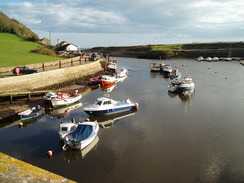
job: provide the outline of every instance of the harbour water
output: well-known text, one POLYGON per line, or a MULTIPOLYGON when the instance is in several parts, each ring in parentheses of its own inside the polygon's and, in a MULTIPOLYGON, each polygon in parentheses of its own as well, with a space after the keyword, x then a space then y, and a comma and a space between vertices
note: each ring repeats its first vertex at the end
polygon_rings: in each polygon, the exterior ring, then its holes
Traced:
POLYGON ((132 101, 139 103, 139 110, 135 112, 118 114, 101 118, 91 118, 97 119, 101 127, 97 138, 92 145, 83 151, 76 151, 64 152, 60 149, 58 130, 61 121, 68 121, 73 118, 77 121, 82 121, 89 117, 83 112, 82 108, 94 102, 97 97, 103 96, 104 92, 99 89, 93 91, 83 96, 79 103, 68 110, 63 107, 43 116, 37 121, 31 122, 22 129, 15 125, 0 129, 0 151, 16 158, 45 169, 78 182, 108 182, 125 183, 146 182, 183 183, 208 182, 206 183, 244 182, 244 112, 244 84, 243 80, 244 76, 243 67, 238 61, 227 62, 223 61, 217 62, 199 62, 188 59, 163 61, 178 68, 180 72, 190 74, 195 84, 195 92, 186 97, 176 94, 168 93, 168 78, 157 72, 150 72, 149 65, 152 61, 151 59, 117 58, 119 69, 124 67, 130 69, 128 78, 123 82, 118 84, 109 94, 112 99, 121 100, 128 98, 132 101), (52 159, 45 157, 47 150, 51 150, 55 153, 52 159))

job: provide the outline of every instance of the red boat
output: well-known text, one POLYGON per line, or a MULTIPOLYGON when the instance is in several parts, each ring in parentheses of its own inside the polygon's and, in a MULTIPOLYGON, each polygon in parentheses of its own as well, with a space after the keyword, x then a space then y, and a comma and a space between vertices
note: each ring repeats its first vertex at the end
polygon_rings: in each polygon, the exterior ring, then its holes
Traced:
POLYGON ((90 84, 100 84, 101 82, 101 77, 95 77, 90 79, 90 84))

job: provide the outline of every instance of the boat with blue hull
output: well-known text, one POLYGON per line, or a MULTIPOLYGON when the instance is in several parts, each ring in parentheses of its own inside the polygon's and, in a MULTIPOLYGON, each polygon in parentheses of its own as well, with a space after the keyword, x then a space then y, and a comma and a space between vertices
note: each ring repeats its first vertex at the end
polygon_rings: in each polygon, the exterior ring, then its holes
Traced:
POLYGON ((32 108, 19 113, 18 114, 21 118, 21 120, 26 120, 38 117, 39 116, 42 114, 43 114, 44 110, 44 107, 42 107, 39 105, 36 106, 32 108))
POLYGON ((106 97, 100 97, 99 99, 98 97, 94 104, 91 105, 86 107, 83 109, 87 114, 92 115, 103 115, 115 113, 125 111, 136 109, 138 108, 138 103, 133 102, 132 103, 128 97, 126 100, 117 101, 106 97))

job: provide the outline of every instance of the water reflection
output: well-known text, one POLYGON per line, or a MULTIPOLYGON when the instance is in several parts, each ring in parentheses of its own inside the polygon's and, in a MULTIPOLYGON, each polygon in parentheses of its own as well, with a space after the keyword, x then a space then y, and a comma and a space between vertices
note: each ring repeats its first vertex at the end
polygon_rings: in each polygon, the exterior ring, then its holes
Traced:
POLYGON ((103 85, 100 87, 101 91, 105 92, 103 93, 108 93, 112 91, 116 86, 116 85, 114 82, 113 84, 103 85))
POLYGON ((20 129, 25 128, 33 124, 38 121, 44 116, 46 115, 43 113, 37 117, 29 119, 23 121, 23 120, 18 124, 19 128, 22 128, 20 129))
POLYGON ((46 114, 47 114, 53 118, 55 117, 59 119, 66 118, 70 117, 70 112, 81 107, 82 105, 82 103, 80 102, 76 102, 72 104, 67 106, 62 106, 54 108, 50 108, 46 107, 45 109, 46 114))
POLYGON ((118 113, 107 115, 94 116, 90 116, 89 119, 91 121, 95 121, 96 119, 98 123, 100 127, 101 128, 112 128, 114 126, 114 122, 117 120, 125 118, 131 116, 135 114, 137 110, 129 110, 131 111, 126 111, 118 113))
MULTIPOLYGON (((71 149, 73 150, 65 151, 65 153, 64 160, 68 162, 68 163, 75 160, 84 159, 91 150, 93 149, 95 150, 98 144, 99 138, 97 135, 96 138, 91 142, 93 143, 91 143, 83 149, 81 150, 77 150, 71 149)), ((60 143, 60 147, 62 148, 62 143, 60 143)))

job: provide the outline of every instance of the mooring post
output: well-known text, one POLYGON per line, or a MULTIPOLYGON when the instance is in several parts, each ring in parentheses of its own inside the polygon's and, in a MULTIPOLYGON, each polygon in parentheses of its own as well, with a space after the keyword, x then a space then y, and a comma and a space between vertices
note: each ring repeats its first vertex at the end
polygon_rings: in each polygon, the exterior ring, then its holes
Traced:
POLYGON ((10 99, 10 104, 12 104, 12 100, 13 100, 12 94, 9 95, 10 99))
POLYGON ((31 94, 29 92, 28 94, 28 100, 32 99, 31 98, 31 94))
POLYGON ((59 68, 61 68, 61 61, 59 61, 59 68))
POLYGON ((71 58, 71 66, 73 66, 73 60, 71 58))
POLYGON ((44 71, 45 70, 44 65, 44 63, 42 63, 42 70, 44 71))

